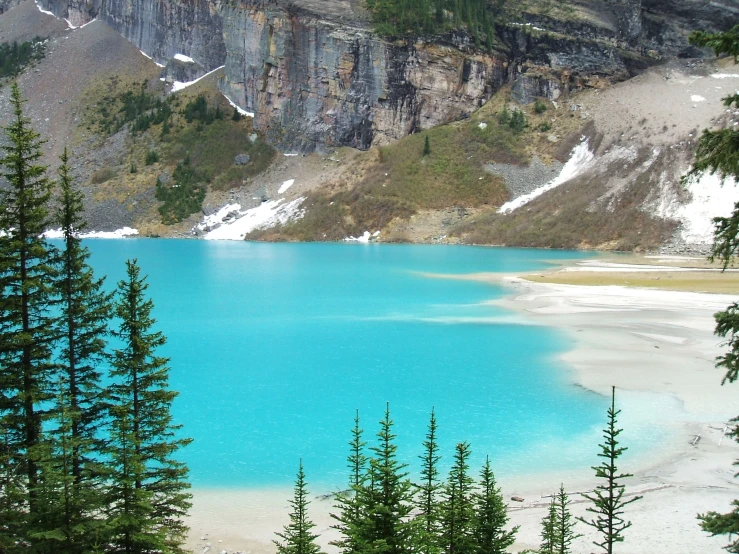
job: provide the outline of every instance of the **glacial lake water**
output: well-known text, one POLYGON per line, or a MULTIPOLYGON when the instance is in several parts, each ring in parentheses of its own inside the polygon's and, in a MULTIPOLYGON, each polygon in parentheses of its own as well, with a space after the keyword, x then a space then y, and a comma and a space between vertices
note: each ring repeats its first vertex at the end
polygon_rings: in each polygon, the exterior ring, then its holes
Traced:
MULTIPOLYGON (((466 440, 472 444, 474 472, 488 454, 498 475, 507 475, 594 465, 608 400, 572 384, 568 370, 556 361, 557 354, 573 346, 563 332, 528 324, 520 317, 488 303, 506 293, 501 287, 479 282, 428 277, 427 273, 513 272, 546 268, 557 260, 587 257, 586 253, 477 247, 332 244, 268 244, 182 240, 139 239, 135 240, 86 240, 97 275, 106 275, 108 289, 124 276, 125 259, 136 258, 148 280, 157 326, 169 339, 161 354, 171 358, 171 387, 181 392, 173 407, 174 417, 194 441, 180 455, 189 465, 194 487, 257 487, 290 485, 301 457, 313 489, 342 487, 346 481, 346 458, 355 409, 359 411, 365 438, 372 445, 387 401, 390 405, 400 458, 416 472, 431 409, 436 409, 444 467, 450 464, 455 443, 466 440)), ((644 448, 654 437, 631 433, 632 449, 644 448)))

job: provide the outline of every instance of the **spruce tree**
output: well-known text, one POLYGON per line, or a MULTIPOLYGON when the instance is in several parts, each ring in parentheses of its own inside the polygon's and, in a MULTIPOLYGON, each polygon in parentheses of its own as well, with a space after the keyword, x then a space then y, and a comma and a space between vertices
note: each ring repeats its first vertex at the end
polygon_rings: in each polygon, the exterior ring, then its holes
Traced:
POLYGON ((437 441, 437 426, 434 409, 432 409, 427 433, 423 443, 424 453, 420 457, 422 464, 421 475, 421 482, 416 486, 418 493, 417 509, 418 513, 417 517, 421 522, 420 539, 420 553, 425 554, 436 554, 439 550, 438 541, 440 510, 438 497, 442 487, 439 477, 438 463, 441 458, 437 441))
POLYGON ((321 550, 314 540, 319 537, 311 531, 316 526, 308 517, 307 513, 308 499, 308 492, 301 458, 294 491, 294 497, 290 504, 293 510, 289 515, 290 523, 285 526, 282 533, 275 534, 285 542, 272 541, 277 546, 277 554, 319 554, 321 550))
MULTIPOLYGON (((0 212, 0 359, 0 421, 6 453, 4 457, 13 475, 24 474, 23 490, 27 492, 26 507, 32 516, 38 510, 35 501, 38 479, 38 452, 42 439, 42 426, 45 416, 42 406, 51 399, 49 383, 53 367, 51 356, 55 335, 51 310, 54 300, 53 285, 57 260, 55 251, 41 236, 50 224, 48 208, 52 185, 46 174, 46 167, 40 164, 42 141, 23 112, 23 100, 17 84, 12 85, 10 97, 12 112, 11 124, 4 129, 7 141, 2 147, 3 156, 0 160, 0 177, 6 182, 0 195, 4 207, 0 212)), ((4 490, 0 495, 10 494, 4 490)))
MULTIPOLYGON (((724 179, 733 179, 739 183, 739 131, 733 126, 712 130, 705 130, 699 141, 694 165, 689 175, 697 175, 704 172, 717 173, 724 179)), ((717 358, 717 367, 725 372, 722 384, 735 382, 739 377, 739 303, 733 302, 727 309, 716 314, 715 334, 726 339, 727 352, 717 358)), ((711 260, 720 260, 725 270, 734 262, 739 246, 739 203, 735 203, 731 216, 714 218, 714 238, 711 260)), ((728 552, 739 553, 739 500, 734 500, 732 511, 727 513, 709 512, 698 516, 702 529, 712 535, 728 535, 730 542, 725 548, 728 552)), ((690 37, 693 44, 712 48, 717 56, 725 54, 733 57, 735 65, 739 60, 739 24, 727 32, 715 33, 695 32, 690 37)), ((723 98, 723 104, 729 108, 739 108, 739 92, 723 98)), ((739 426, 735 425, 731 435, 739 442, 739 426)), ((739 418, 735 418, 732 422, 737 423, 739 418)))
POLYGON ((422 157, 426 157, 430 155, 431 153, 430 143, 428 135, 426 135, 424 141, 424 145, 423 150, 422 157))
POLYGON ((553 502, 556 511, 556 515, 554 529, 554 547, 553 552, 557 554, 569 554, 571 551, 571 543, 582 535, 575 533, 574 528, 576 522, 569 511, 570 500, 564 489, 563 483, 560 488, 553 502))
POLYGON ((111 315, 111 296, 102 291, 103 279, 96 280, 88 263, 89 251, 82 244, 78 234, 86 227, 81 215, 83 208, 82 194, 74 189, 69 172, 69 158, 65 147, 59 170, 60 197, 57 218, 64 234, 64 248, 61 254, 57 288, 60 293, 58 327, 59 346, 57 359, 58 389, 50 420, 50 443, 45 451, 47 458, 44 462, 44 493, 55 510, 50 512, 36 531, 37 536, 63 541, 64 552, 73 553, 87 550, 86 540, 97 537, 102 523, 98 517, 103 506, 103 441, 99 433, 104 421, 100 366, 105 360, 105 339, 108 333, 108 321, 111 315))
POLYGON ((454 459, 443 493, 443 501, 441 511, 441 546, 445 553, 452 554, 470 554, 476 551, 474 536, 474 519, 475 513, 472 493, 474 481, 469 474, 469 458, 471 453, 469 443, 463 442, 456 445, 454 459))
POLYGON ((364 511, 361 501, 361 490, 364 484, 367 458, 364 453, 364 448, 367 444, 362 439, 363 431, 360 427, 359 411, 357 410, 351 435, 350 445, 350 453, 347 459, 350 472, 349 489, 336 494, 335 497, 336 503, 334 507, 338 509, 338 513, 330 516, 339 522, 333 528, 339 530, 342 535, 341 539, 329 543, 338 547, 346 554, 355 554, 362 551, 362 546, 360 529, 364 511))
POLYGON ((505 528, 509 519, 501 491, 497 485, 488 456, 480 474, 479 492, 473 494, 475 515, 473 523, 475 543, 475 553, 480 554, 502 554, 514 543, 516 534, 518 530, 517 526, 508 532, 505 528))
POLYGON ((162 333, 151 330, 156 322, 152 317, 153 302, 144 295, 148 287, 134 259, 127 262, 127 277, 119 283, 116 314, 120 321, 120 330, 113 333, 123 346, 114 352, 111 375, 114 381, 109 388, 111 424, 111 445, 110 449, 112 480, 109 502, 114 529, 113 542, 117 551, 129 553, 156 551, 168 553, 183 552, 181 546, 187 529, 182 520, 190 506, 186 465, 175 458, 176 451, 191 441, 177 436, 180 426, 173 424, 170 409, 176 393, 168 389, 168 359, 156 355, 156 351, 166 340, 162 333))
POLYGON ((555 554, 555 544, 556 540, 555 535, 557 524, 557 518, 558 516, 554 495, 551 500, 547 513, 541 523, 541 541, 538 553, 541 554, 555 554))
POLYGON ((360 536, 366 552, 375 554, 405 554, 412 551, 414 535, 414 529, 411 517, 413 506, 412 484, 407 477, 406 466, 397 460, 397 447, 395 443, 396 435, 392 433, 393 422, 390 418, 389 403, 377 435, 378 441, 371 449, 372 455, 370 459, 366 483, 361 489, 360 499, 366 514, 361 523, 360 536))
POLYGON ((615 387, 612 387, 612 401, 607 413, 607 426, 604 430, 604 443, 600 445, 601 451, 598 456, 604 458, 601 464, 593 467, 597 478, 602 479, 602 483, 597 486, 592 495, 583 494, 584 497, 592 502, 593 506, 587 508, 587 511, 595 514, 595 519, 587 520, 581 517, 577 519, 596 529, 601 536, 600 541, 592 542, 608 554, 613 554, 614 544, 624 541, 623 532, 631 526, 631 522, 626 520, 622 517, 624 507, 642 498, 641 496, 635 496, 627 500, 624 499, 625 489, 619 481, 634 475, 619 472, 616 461, 628 448, 619 446, 618 436, 623 430, 616 428, 617 418, 621 411, 615 409, 615 387))

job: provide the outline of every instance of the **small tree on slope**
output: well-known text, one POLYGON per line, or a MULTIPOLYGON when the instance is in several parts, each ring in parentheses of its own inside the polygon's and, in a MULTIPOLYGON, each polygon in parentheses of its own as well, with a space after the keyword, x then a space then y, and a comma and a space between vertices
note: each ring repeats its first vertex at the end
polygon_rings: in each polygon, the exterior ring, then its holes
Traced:
POLYGON ((273 541, 277 548, 278 554, 320 554, 320 547, 314 542, 318 535, 311 533, 315 525, 307 516, 308 492, 301 458, 294 490, 294 497, 290 504, 293 510, 289 515, 290 523, 285 526, 282 533, 275 534, 285 542, 273 541))
POLYGON ((621 410, 615 410, 615 387, 612 387, 612 401, 607 413, 608 422, 604 434, 604 443, 600 445, 601 451, 598 456, 604 458, 603 462, 598 466, 593 467, 596 473, 596 477, 604 481, 596 487, 593 495, 582 494, 594 504, 586 510, 595 514, 595 518, 590 520, 578 518, 582 522, 595 528, 601 534, 601 540, 593 543, 609 554, 613 554, 614 544, 624 540, 623 532, 631 526, 631 522, 626 520, 622 517, 624 507, 642 498, 640 495, 624 500, 625 488, 619 481, 632 476, 632 474, 620 473, 616 464, 617 460, 628 448, 620 447, 617 438, 623 429, 616 429, 617 417, 621 410))
POLYGON ((418 491, 417 514, 421 527, 419 533, 420 543, 419 547, 421 554, 434 554, 440 551, 438 541, 440 510, 438 495, 442 487, 438 477, 438 464, 441 457, 438 453, 437 430, 435 412, 432 408, 426 439, 423 443, 424 451, 423 455, 419 457, 422 463, 422 467, 420 475, 421 481, 416 487, 418 491))
POLYGON ((555 510, 554 531, 554 539, 553 552, 557 554, 569 554, 571 551, 571 543, 582 535, 574 533, 575 521, 569 511, 568 507, 570 503, 569 498, 564 489, 563 483, 560 488, 553 502, 555 510))
POLYGON ((479 492, 473 493, 475 514, 473 524, 473 534, 475 541, 475 553, 480 554, 503 554, 514 543, 516 534, 518 530, 518 525, 508 532, 505 528, 509 519, 501 491, 497 484, 491 468, 489 458, 487 458, 480 474, 479 492))
MULTIPOLYGON (((694 165, 688 176, 698 175, 704 172, 718 173, 725 179, 732 179, 739 182, 739 131, 735 126, 721 129, 704 131, 699 141, 694 165)), ((715 334, 727 340, 728 352, 717 358, 717 367, 723 369, 725 373, 722 384, 735 382, 739 376, 739 303, 734 302, 725 310, 715 314, 716 324, 715 334)), ((721 261, 725 270, 732 264, 739 249, 739 203, 736 203, 731 216, 714 218, 714 238, 711 260, 717 259, 721 261)), ((724 514, 709 512, 698 516, 702 529, 714 535, 729 535, 730 543, 725 547, 728 552, 739 553, 739 500, 734 500, 732 511, 724 514)), ((712 47, 717 56, 725 54, 733 57, 735 63, 739 62, 739 24, 727 32, 714 34, 699 32, 693 33, 690 38, 694 45, 712 47)), ((730 108, 739 108, 739 92, 723 98, 724 105, 730 108)), ((735 440, 739 440, 739 427, 735 426, 732 433, 735 440)), ((738 422, 739 418, 735 418, 732 422, 738 422)))

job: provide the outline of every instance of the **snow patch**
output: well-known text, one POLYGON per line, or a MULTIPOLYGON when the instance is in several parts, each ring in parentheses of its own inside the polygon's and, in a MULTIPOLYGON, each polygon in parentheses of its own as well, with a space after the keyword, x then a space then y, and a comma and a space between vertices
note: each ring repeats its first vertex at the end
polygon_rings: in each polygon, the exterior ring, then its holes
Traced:
POLYGON ((370 239, 372 236, 369 231, 365 231, 361 236, 357 237, 349 236, 351 237, 347 237, 343 240, 346 242, 350 242, 367 243, 371 240, 370 239))
POLYGON ((577 176, 589 167, 594 158, 594 154, 589 148, 587 139, 583 138, 579 144, 574 148, 570 158, 566 163, 557 177, 528 194, 521 196, 503 204, 497 211, 499 213, 509 213, 518 208, 526 204, 546 192, 553 189, 577 176))
POLYGON ((483 122, 481 122, 478 124, 478 128, 482 130, 485 130, 487 127, 487 123, 483 122))
POLYGON ((35 3, 39 11, 42 13, 56 17, 54 13, 50 11, 43 9, 37 0, 35 3))
POLYGON ((691 101, 694 102, 702 102, 706 100, 705 98, 699 95, 692 95, 691 97, 691 101))
POLYGON ((277 194, 282 194, 288 190, 294 183, 296 181, 292 179, 285 181, 280 187, 277 194))
POLYGON ((234 102, 226 95, 223 93, 221 94, 224 96, 231 106, 235 108, 240 115, 253 118, 255 114, 253 112, 249 112, 245 110, 239 106, 234 102))
POLYGON ((715 73, 711 75, 712 78, 719 79, 735 78, 739 78, 739 74, 718 73, 715 73))
POLYGON ((181 54, 178 53, 173 56, 174 59, 180 61, 187 63, 196 63, 193 58, 190 57, 185 55, 181 54))
POLYGON ((226 66, 222 65, 212 70, 199 78, 189 82, 184 82, 174 81, 171 92, 173 93, 184 89, 198 82, 213 73, 226 66))
MULTIPOLYGON (((265 202, 259 206, 242 212, 237 209, 239 217, 232 222, 224 223, 219 227, 209 232, 203 237, 207 240, 243 240, 246 234, 256 229, 264 228, 302 218, 305 212, 299 208, 305 198, 301 197, 293 201, 283 204, 283 199, 274 200, 265 202)), ((225 216, 235 210, 231 209, 222 215, 225 216)), ((224 211, 227 207, 223 207, 216 215, 224 211)))
POLYGON ((159 67, 165 67, 164 65, 157 62, 150 56, 144 52, 145 51, 139 49, 139 52, 145 57, 152 61, 159 67))
MULTIPOLYGON (((80 234, 79 238, 85 239, 90 238, 113 239, 118 239, 138 235, 139 231, 136 229, 128 227, 124 227, 113 231, 92 231, 80 234)), ((64 231, 59 227, 58 229, 47 230, 42 236, 48 239, 57 239, 64 238, 64 231)))
POLYGON ((727 217, 731 215, 734 205, 739 199, 739 189, 734 179, 730 178, 723 180, 719 174, 705 173, 688 181, 686 187, 691 195, 691 202, 680 205, 674 210, 674 216, 682 222, 681 235, 682 240, 689 244, 712 244, 714 225, 712 221, 714 217, 727 217))

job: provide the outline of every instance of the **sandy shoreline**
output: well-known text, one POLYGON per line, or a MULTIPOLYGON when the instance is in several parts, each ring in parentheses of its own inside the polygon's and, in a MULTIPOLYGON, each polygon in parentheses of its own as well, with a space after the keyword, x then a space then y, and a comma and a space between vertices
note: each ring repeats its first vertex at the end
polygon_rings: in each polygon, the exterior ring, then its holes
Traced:
MULTIPOLYGON (((732 461, 739 456, 737 443, 721 436, 725 422, 739 413, 739 399, 733 386, 720 387, 721 373, 714 368, 714 358, 723 350, 713 333, 713 314, 734 300, 734 296, 615 287, 596 287, 535 283, 512 276, 484 274, 463 277, 504 284, 513 294, 494 302, 532 323, 559 328, 574 339, 574 348, 560 356, 573 371, 571 377, 576 384, 606 395, 613 384, 628 394, 656 393, 678 399, 680 415, 669 449, 653 452, 628 470, 636 474, 629 484, 632 492, 644 491, 644 499, 630 506, 627 515, 634 522, 618 552, 636 554, 666 551, 676 553, 721 553, 726 538, 711 538, 700 530, 695 519, 696 513, 710 510, 727 511, 732 500, 739 497, 739 484, 733 477, 732 461), (697 433, 702 437, 695 447, 689 443, 697 433)), ((246 552, 257 554, 273 552, 274 532, 287 522, 291 488, 256 490, 232 490, 196 489, 189 523, 192 530, 188 545, 195 552, 246 552)), ((540 498, 564 479, 568 491, 590 490, 595 482, 591 472, 580 471, 565 475, 555 473, 527 476, 499 482, 507 498, 514 494, 525 497, 524 504, 511 503, 512 522, 521 526, 513 552, 539 545, 539 523, 545 511, 546 499, 540 498)), ((330 515, 332 501, 318 497, 328 491, 311 490, 313 501, 309 509, 325 548, 334 537, 330 515)), ((589 529, 579 526, 585 537, 577 541, 575 554, 592 552, 589 529)), ((578 515, 585 515, 585 505, 577 495, 572 509, 578 515)))

